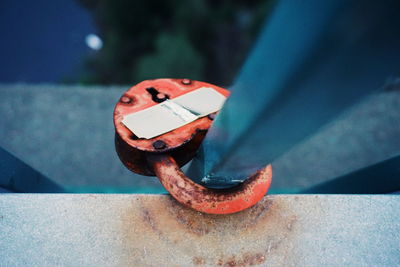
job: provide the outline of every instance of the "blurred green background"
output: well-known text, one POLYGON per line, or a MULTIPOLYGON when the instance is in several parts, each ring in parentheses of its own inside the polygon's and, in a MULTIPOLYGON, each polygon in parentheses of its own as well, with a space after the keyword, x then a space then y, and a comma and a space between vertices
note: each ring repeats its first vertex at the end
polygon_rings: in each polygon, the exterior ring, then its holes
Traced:
POLYGON ((185 77, 223 85, 230 84, 246 56, 268 12, 272 6, 272 1, 268 0, 237 1, 173 0, 134 1, 128 0, 105 1, 100 0, 80 0, 79 2, 91 13, 104 45, 98 52, 90 55, 86 58, 83 70, 78 81, 88 84, 133 84, 146 79, 165 77, 185 77))

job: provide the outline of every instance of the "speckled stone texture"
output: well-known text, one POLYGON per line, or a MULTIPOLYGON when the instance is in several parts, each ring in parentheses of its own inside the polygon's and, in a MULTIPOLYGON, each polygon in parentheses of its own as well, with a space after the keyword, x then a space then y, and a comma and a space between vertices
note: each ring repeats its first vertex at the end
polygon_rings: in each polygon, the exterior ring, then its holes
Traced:
POLYGON ((400 197, 385 195, 344 196, 340 195, 282 195, 268 196, 252 208, 233 215, 205 215, 183 207, 167 195, 109 195, 19 194, 0 194, 0 266, 317 266, 400 266, 400 197))

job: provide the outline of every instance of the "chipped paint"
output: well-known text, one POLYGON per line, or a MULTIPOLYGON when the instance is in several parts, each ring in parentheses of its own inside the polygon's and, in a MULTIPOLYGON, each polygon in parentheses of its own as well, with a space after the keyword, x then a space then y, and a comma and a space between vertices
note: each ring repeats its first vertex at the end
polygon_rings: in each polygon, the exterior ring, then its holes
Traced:
POLYGON ((246 209, 256 204, 267 192, 270 186, 272 178, 272 166, 268 165, 253 175, 242 184, 232 188, 223 190, 214 190, 195 183, 187 177, 180 169, 178 165, 172 157, 161 155, 147 157, 152 165, 155 173, 163 185, 177 201, 186 206, 201 212, 212 214, 226 214, 235 213, 246 209))

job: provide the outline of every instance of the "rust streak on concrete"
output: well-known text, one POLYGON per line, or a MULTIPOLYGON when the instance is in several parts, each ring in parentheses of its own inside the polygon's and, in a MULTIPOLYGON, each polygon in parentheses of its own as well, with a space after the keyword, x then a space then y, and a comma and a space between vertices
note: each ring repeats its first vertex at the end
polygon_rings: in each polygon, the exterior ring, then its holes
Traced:
POLYGON ((245 266, 279 264, 290 261, 290 253, 293 247, 292 239, 299 233, 298 216, 295 210, 282 198, 265 197, 258 204, 251 208, 235 214, 221 215, 204 214, 185 207, 169 196, 161 197, 157 203, 146 198, 135 200, 131 207, 127 210, 121 218, 121 233, 125 242, 124 246, 128 251, 126 261, 126 265, 139 264, 172 265, 177 262, 186 262, 187 266, 245 266), (144 254, 142 246, 146 248, 146 254, 144 254))

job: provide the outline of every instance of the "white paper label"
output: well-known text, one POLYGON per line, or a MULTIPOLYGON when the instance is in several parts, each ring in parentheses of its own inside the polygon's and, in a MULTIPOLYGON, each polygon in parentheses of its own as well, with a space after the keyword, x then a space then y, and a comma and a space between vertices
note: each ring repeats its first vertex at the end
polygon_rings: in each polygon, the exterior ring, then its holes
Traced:
POLYGON ((128 115, 123 118, 122 123, 138 137, 149 139, 173 130, 189 123, 201 117, 206 116, 221 109, 226 99, 227 98, 212 88, 203 87, 193 91, 170 100, 167 100, 161 103, 151 107, 128 115))

